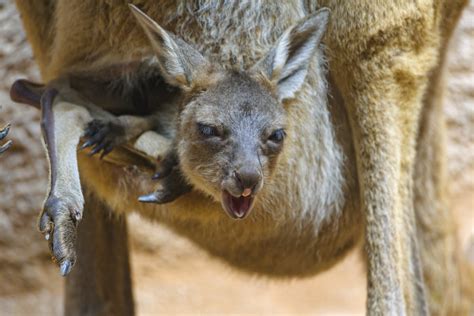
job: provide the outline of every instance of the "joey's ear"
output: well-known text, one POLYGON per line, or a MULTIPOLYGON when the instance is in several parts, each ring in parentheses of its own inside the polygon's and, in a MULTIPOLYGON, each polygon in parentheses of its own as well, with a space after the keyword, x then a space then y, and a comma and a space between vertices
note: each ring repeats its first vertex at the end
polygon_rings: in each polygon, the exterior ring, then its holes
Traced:
POLYGON ((204 80, 211 69, 210 63, 198 51, 182 40, 164 30, 162 27, 134 5, 130 4, 128 5, 139 23, 143 28, 151 44, 155 51, 162 74, 167 82, 171 85, 179 87, 183 89, 190 89, 200 80, 204 80))
POLYGON ((282 100, 294 97, 295 93, 300 89, 305 80, 309 65, 316 50, 326 29, 329 17, 329 9, 322 9, 305 18, 297 24, 287 29, 274 46, 256 65, 252 67, 251 71, 258 76, 263 75, 276 89, 279 99, 282 100))

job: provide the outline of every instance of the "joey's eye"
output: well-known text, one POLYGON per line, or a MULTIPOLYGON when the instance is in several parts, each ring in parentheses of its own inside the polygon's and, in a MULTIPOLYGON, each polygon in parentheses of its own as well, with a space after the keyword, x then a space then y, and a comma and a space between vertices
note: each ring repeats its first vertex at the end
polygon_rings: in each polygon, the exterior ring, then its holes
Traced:
POLYGON ((284 129, 280 129, 273 131, 273 133, 269 136, 268 140, 269 140, 276 143, 281 143, 284 139, 286 135, 284 129))
POLYGON ((219 136, 219 132, 217 128, 216 127, 200 123, 197 124, 199 132, 202 136, 207 137, 219 136))

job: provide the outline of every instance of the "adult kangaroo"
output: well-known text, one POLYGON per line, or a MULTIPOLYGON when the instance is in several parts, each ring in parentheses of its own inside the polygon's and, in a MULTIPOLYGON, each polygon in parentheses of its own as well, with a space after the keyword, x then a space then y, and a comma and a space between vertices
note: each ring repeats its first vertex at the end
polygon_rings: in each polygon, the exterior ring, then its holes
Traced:
MULTIPOLYGON (((158 24, 149 23, 145 34, 125 1, 59 0, 16 0, 45 83, 72 73, 101 73, 101 81, 129 80, 134 61, 156 55, 161 65, 162 74, 169 84, 183 90, 195 73, 181 63, 191 58, 180 58, 178 41, 182 41, 193 47, 202 57, 245 74, 258 64, 269 70, 268 88, 274 88, 272 74, 286 73, 271 67, 286 64, 299 49, 305 31, 292 38, 290 28, 322 7, 330 8, 331 16, 324 40, 329 68, 326 80, 321 49, 311 49, 312 60, 308 66, 295 69, 306 71, 289 103, 282 103, 287 121, 285 143, 255 202, 254 209, 245 221, 234 222, 222 210, 219 197, 206 177, 193 177, 192 170, 183 168, 183 172, 192 182, 194 189, 170 204, 153 206, 138 203, 136 197, 153 189, 145 163, 137 156, 122 164, 112 159, 106 162, 76 154, 75 148, 91 113, 65 100, 57 99, 52 107, 45 109, 54 120, 54 127, 46 137, 56 146, 48 146, 51 164, 63 166, 57 175, 63 182, 52 181, 52 189, 59 204, 79 210, 76 220, 80 220, 83 204, 85 216, 78 229, 77 249, 58 255, 54 244, 59 238, 74 245, 75 229, 69 216, 55 221, 52 247, 57 259, 74 261, 77 252, 77 263, 66 282, 66 309, 68 314, 132 314, 133 310, 126 241, 126 221, 107 221, 103 209, 121 213, 136 210, 146 217, 162 222, 238 268, 257 273, 283 277, 311 275, 327 269, 336 263, 360 240, 364 240, 368 274, 367 313, 373 315, 414 315, 460 313, 460 295, 452 223, 443 203, 443 160, 429 158, 427 152, 442 154, 439 135, 444 131, 437 126, 442 112, 434 94, 439 84, 448 40, 466 0, 385 1, 288 1, 284 2, 214 1, 131 1, 158 24), (177 35, 174 44, 159 29, 177 35), (124 169, 131 162, 140 167, 124 169)), ((194 171, 206 170, 205 166, 197 165, 194 171)), ((286 77, 277 77, 276 82, 285 82, 286 77)), ((220 78, 210 84, 221 84, 220 78)))

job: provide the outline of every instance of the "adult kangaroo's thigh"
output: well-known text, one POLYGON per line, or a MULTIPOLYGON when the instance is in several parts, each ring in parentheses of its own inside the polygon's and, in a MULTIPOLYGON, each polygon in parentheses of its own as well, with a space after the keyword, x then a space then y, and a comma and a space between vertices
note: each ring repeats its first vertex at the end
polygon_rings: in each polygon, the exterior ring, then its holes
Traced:
POLYGON ((126 217, 115 214, 86 188, 84 188, 85 204, 85 214, 82 222, 78 229, 77 242, 77 251, 78 257, 75 268, 66 279, 65 304, 65 315, 134 315, 134 308, 130 272, 126 217))

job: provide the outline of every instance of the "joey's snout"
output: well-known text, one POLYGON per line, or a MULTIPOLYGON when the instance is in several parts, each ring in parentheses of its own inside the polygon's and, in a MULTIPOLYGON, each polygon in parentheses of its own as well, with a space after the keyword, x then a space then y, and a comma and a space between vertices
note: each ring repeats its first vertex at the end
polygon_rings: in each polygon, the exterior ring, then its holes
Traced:
POLYGON ((253 204, 255 196, 261 188, 263 184, 263 178, 260 169, 255 166, 249 165, 245 165, 237 169, 222 183, 222 201, 223 207, 230 216, 235 219, 243 219, 248 215, 253 207, 253 204))
POLYGON ((263 178, 261 172, 258 168, 249 166, 245 166, 235 170, 223 181, 222 185, 222 189, 228 191, 232 195, 236 197, 244 196, 244 197, 256 195, 263 185, 262 180, 263 178))
POLYGON ((244 166, 237 171, 234 171, 234 176, 236 179, 239 186, 242 191, 241 195, 245 197, 252 194, 256 194, 259 189, 260 189, 262 180, 262 176, 260 172, 257 168, 253 167, 244 166))

